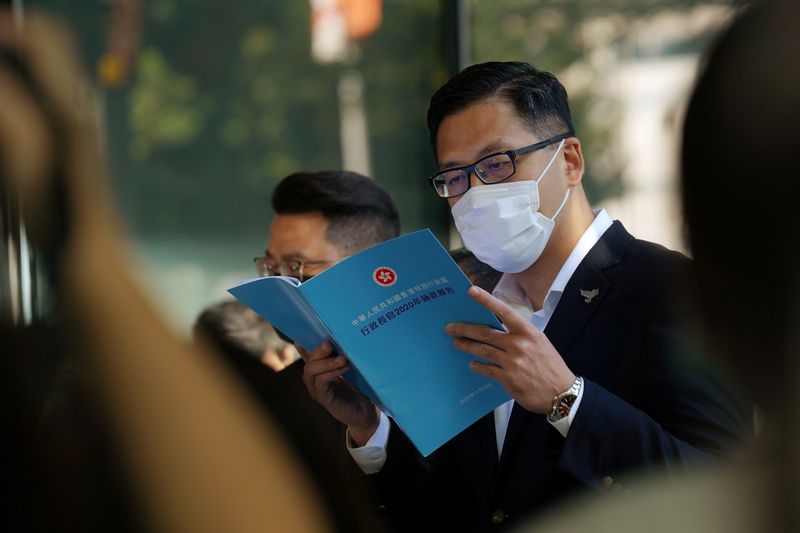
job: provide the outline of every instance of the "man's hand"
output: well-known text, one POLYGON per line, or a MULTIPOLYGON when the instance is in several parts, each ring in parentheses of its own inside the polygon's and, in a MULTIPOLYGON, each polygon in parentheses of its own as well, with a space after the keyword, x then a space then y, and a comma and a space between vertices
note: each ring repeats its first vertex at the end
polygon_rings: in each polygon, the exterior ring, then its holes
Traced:
POLYGON ((360 447, 365 445, 377 428, 379 421, 379 411, 373 403, 340 377, 349 370, 349 364, 343 355, 333 355, 332 345, 326 341, 310 352, 297 345, 297 349, 305 361, 303 381, 312 398, 322 405, 329 413, 348 427, 348 433, 355 444, 360 447))
POLYGON ((454 337, 454 344, 457 348, 488 360, 490 364, 471 361, 470 366, 473 371, 498 381, 517 402, 529 411, 544 414, 551 412, 554 397, 569 388, 575 377, 545 335, 518 315, 507 305, 478 287, 471 287, 468 294, 474 299, 497 316, 506 327, 507 333, 482 325, 455 323, 446 325, 446 332, 454 337))

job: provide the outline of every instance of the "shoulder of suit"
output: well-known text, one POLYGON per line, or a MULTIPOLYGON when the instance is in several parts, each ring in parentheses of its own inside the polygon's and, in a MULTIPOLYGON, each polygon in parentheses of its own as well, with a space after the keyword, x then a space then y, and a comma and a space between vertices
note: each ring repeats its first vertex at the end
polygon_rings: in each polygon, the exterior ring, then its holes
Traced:
POLYGON ((629 233, 622 223, 616 220, 602 237, 602 247, 597 250, 594 258, 596 263, 603 269, 603 262, 610 266, 622 262, 624 266, 643 267, 658 270, 670 271, 676 269, 680 270, 688 267, 690 261, 684 254, 667 248, 659 244, 637 238, 629 233))
POLYGON ((632 239, 626 248, 618 265, 626 281, 630 283, 638 280, 647 287, 641 287, 646 290, 664 291, 685 290, 687 281, 691 273, 691 260, 682 253, 669 249, 659 244, 639 239, 632 239))
POLYGON ((678 267, 686 267, 691 261, 689 258, 679 251, 672 250, 660 244, 636 238, 631 241, 626 252, 631 254, 644 261, 652 262, 656 264, 667 265, 672 265, 678 267))

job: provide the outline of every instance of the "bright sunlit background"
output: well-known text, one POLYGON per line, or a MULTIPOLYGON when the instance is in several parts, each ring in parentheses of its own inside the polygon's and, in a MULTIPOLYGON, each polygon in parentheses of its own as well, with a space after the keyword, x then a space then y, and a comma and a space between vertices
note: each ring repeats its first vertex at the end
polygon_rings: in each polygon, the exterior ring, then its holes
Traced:
POLYGON ((271 218, 270 193, 279 180, 294 171, 345 168, 369 174, 392 193, 400 209, 404 233, 429 226, 446 245, 451 242, 447 205, 434 196, 424 179, 434 169, 424 120, 429 97, 460 65, 489 60, 524 60, 558 75, 570 93, 578 135, 583 142, 588 168, 585 184, 593 203, 620 220, 636 235, 683 251, 681 216, 676 197, 677 146, 685 101, 703 53, 739 5, 735 0, 382 0, 227 0, 97 0, 67 3, 56 0, 34 0, 24 4, 58 11, 77 28, 88 67, 94 70, 103 95, 113 188, 132 235, 133 262, 146 286, 179 332, 186 334, 202 307, 226 297, 225 289, 241 279, 254 276, 252 257, 263 251, 271 218))

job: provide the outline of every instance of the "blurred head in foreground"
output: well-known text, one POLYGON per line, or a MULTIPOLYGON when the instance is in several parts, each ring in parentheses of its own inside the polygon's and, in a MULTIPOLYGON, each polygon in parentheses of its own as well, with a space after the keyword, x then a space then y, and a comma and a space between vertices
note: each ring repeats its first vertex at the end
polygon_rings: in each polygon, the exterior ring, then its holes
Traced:
POLYGON ((787 404, 786 391, 796 385, 798 312, 800 255, 797 244, 800 227, 797 204, 800 199, 800 169, 795 159, 800 148, 800 70, 798 66, 800 14, 800 2, 778 1, 754 5, 727 31, 715 46, 693 93, 686 117, 682 150, 682 197, 696 272, 696 287, 700 297, 710 352, 723 359, 769 417, 782 411, 787 404))
POLYGON ((800 526, 797 497, 800 480, 800 447, 796 424, 800 415, 798 379, 800 348, 800 288, 800 251, 797 244, 800 227, 797 204, 800 199, 800 172, 796 159, 800 145, 800 70, 797 59, 800 52, 800 3, 793 0, 752 4, 715 45, 692 96, 686 117, 682 150, 682 197, 696 272, 696 285, 709 352, 721 359, 752 396, 765 422, 758 465, 766 468, 767 480, 752 507, 766 505, 763 517, 765 530, 796 531, 800 526))

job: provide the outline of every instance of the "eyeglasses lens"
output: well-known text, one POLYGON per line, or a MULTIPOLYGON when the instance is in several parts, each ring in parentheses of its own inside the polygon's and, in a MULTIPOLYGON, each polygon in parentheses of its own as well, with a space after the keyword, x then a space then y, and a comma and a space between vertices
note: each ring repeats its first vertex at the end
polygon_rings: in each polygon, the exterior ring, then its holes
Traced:
POLYGON ((514 165, 511 157, 507 154, 497 154, 481 161, 476 166, 476 171, 481 179, 486 183, 495 183, 503 180, 514 174, 514 165))
MULTIPOLYGON (((490 184, 499 182, 512 176, 515 170, 512 158, 507 154, 503 153, 490 156, 476 163, 473 168, 476 175, 485 183, 490 184)), ((446 171, 436 175, 432 180, 435 190, 440 197, 447 198, 461 195, 469 189, 469 177, 466 170, 458 170, 446 171)))
POLYGON ((464 171, 460 170, 455 170, 442 173, 435 176, 433 180, 434 186, 438 194, 442 197, 447 197, 459 195, 466 191, 468 187, 468 177, 464 171))

